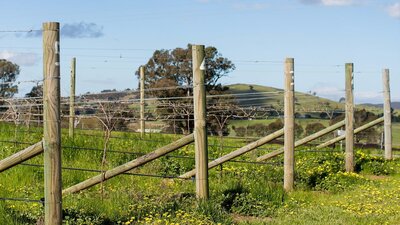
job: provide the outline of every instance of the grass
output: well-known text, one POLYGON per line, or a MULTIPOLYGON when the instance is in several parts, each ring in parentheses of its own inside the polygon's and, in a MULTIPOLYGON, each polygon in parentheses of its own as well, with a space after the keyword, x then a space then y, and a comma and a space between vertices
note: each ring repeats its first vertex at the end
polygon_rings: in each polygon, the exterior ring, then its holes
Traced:
MULTIPOLYGON (((63 197, 64 224, 260 224, 362 224, 367 222, 384 224, 384 219, 393 224, 400 219, 396 214, 390 215, 400 208, 399 191, 400 161, 386 162, 377 157, 368 156, 377 150, 363 150, 356 153, 358 169, 362 175, 343 173, 343 154, 335 152, 319 152, 313 153, 300 151, 296 153, 296 191, 286 194, 282 188, 282 155, 266 164, 250 164, 235 162, 230 162, 210 170, 210 202, 197 202, 195 196, 195 183, 190 180, 172 179, 144 176, 118 176, 87 190, 63 197), (358 204, 364 207, 357 208, 358 204)), ((101 161, 104 142, 101 131, 77 130, 75 139, 67 139, 67 131, 63 130, 62 144, 63 148, 63 167, 83 168, 100 170, 112 168, 134 159, 141 153, 150 152, 181 137, 177 135, 151 134, 142 139, 137 133, 115 132, 107 147, 107 161, 102 169, 101 161), (71 147, 88 148, 80 151, 71 147), (113 151, 123 151, 126 153, 118 153, 113 151)), ((24 165, 19 165, 0 174, 0 197, 39 199, 43 196, 43 168, 24 165)), ((194 149, 192 144, 162 158, 131 171, 138 174, 146 174, 176 176, 194 168, 194 149)), ((35 224, 43 215, 43 206, 36 202, 0 201, 0 224, 35 224)), ((41 129, 33 127, 29 129, 5 124, 0 125, 0 157, 3 158, 17 152, 30 144, 19 144, 3 142, 15 140, 21 142, 34 143, 41 139, 41 129)), ((219 138, 209 137, 209 157, 219 157, 245 144, 244 140, 225 138, 222 148, 219 138)), ((98 174, 98 172, 88 172, 63 169, 63 187, 65 188, 98 174)), ((238 160, 252 161, 255 157, 275 149, 277 146, 269 145, 250 154, 239 157, 238 160)), ((38 156, 26 162, 32 164, 43 164, 43 156, 38 156)))
POLYGON ((290 193, 288 202, 281 210, 270 224, 355 224, 397 224, 400 220, 400 215, 397 213, 400 209, 399 200, 400 202, 400 176, 392 176, 390 177, 383 177, 379 180, 372 180, 364 184, 356 185, 353 190, 341 192, 336 194, 331 194, 323 192, 311 192, 297 191, 290 193))
POLYGON ((393 123, 392 126, 392 135, 393 147, 400 148, 400 123, 393 123))

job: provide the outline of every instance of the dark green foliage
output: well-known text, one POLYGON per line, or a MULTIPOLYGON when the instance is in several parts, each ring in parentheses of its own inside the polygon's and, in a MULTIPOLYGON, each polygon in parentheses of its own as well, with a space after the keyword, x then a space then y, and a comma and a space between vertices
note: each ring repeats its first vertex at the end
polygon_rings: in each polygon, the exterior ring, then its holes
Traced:
POLYGON ((355 173, 337 172, 339 173, 334 173, 330 174, 326 177, 318 184, 316 185, 316 189, 319 190, 324 190, 336 193, 336 192, 340 192, 345 190, 349 191, 352 187, 368 182, 369 181, 365 178, 355 173))
POLYGON ((307 124, 306 129, 305 127, 305 132, 306 136, 308 136, 321 130, 327 127, 324 126, 324 125, 318 122, 314 123, 311 123, 307 124))
POLYGON ((313 158, 308 156, 312 153, 305 153, 298 156, 296 160, 296 179, 300 184, 304 185, 309 188, 313 188, 317 185, 323 180, 330 174, 339 172, 344 170, 344 160, 343 154, 335 153, 327 155, 317 154, 312 154, 313 158))
MULTIPOLYGON (((355 127, 359 127, 367 123, 379 118, 378 116, 371 112, 367 111, 364 109, 360 110, 355 111, 354 115, 355 123, 355 127)), ((362 141, 365 141, 369 143, 376 143, 379 138, 379 134, 374 126, 370 128, 361 132, 356 135, 355 136, 355 142, 358 143, 362 141)), ((330 121, 331 126, 332 125, 344 119, 345 114, 341 114, 341 115, 334 118, 330 121)))
POLYGON ((43 85, 41 84, 39 85, 35 85, 37 86, 32 87, 31 91, 24 96, 32 98, 37 97, 42 97, 43 95, 43 85))
POLYGON ((392 174, 396 172, 395 167, 395 162, 385 160, 383 157, 373 156, 362 151, 357 151, 356 154, 356 161, 355 170, 358 172, 364 172, 369 174, 380 175, 387 175, 392 174))
POLYGON ((18 93, 18 86, 14 84, 20 71, 19 67, 18 65, 4 59, 0 59, 0 97, 7 98, 14 96, 14 94, 18 93))

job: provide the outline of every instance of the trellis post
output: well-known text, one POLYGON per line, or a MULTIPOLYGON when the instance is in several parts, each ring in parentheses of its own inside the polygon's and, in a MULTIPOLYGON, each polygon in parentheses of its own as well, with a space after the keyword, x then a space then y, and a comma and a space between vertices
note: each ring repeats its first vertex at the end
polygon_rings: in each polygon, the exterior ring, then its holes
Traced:
POLYGON ((76 75, 76 59, 74 56, 71 61, 71 67, 70 90, 70 100, 69 109, 70 113, 69 118, 69 137, 72 138, 74 137, 74 133, 75 113, 75 87, 76 81, 75 83, 76 75))
POLYGON ((61 193, 62 189, 61 180, 61 141, 60 106, 60 68, 59 23, 55 22, 43 23, 43 43, 44 83, 43 87, 44 121, 44 135, 43 139, 44 157, 44 165, 45 213, 45 225, 61 225, 62 221, 62 197, 61 193))
POLYGON ((284 100, 284 189, 287 191, 292 191, 294 187, 294 139, 295 141, 294 132, 294 58, 286 58, 285 63, 285 73, 284 71, 285 78, 284 89, 285 87, 284 100))
POLYGON ((209 196, 208 171, 208 145, 207 141, 206 118, 206 103, 205 80, 205 72, 206 68, 205 63, 205 56, 204 45, 192 45, 193 73, 193 87, 194 109, 194 127, 195 149, 195 156, 196 178, 196 193, 198 199, 207 200, 209 196))
POLYGON ((354 72, 353 74, 354 68, 353 63, 345 63, 345 90, 346 94, 345 115, 345 148, 346 146, 345 153, 345 164, 346 172, 354 172, 354 99, 353 95, 354 85, 354 72))
POLYGON ((389 73, 389 69, 384 69, 383 72, 383 84, 384 104, 384 141, 385 155, 385 159, 390 160, 393 158, 392 149, 392 132, 391 111, 391 103, 390 88, 389 73))

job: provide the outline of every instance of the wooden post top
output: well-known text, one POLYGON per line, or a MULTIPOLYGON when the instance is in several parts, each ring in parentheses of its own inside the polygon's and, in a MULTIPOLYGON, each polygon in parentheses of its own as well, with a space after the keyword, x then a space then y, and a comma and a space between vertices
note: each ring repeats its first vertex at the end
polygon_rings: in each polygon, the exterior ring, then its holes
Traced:
POLYGON ((60 23, 58 22, 44 22, 42 26, 43 30, 47 30, 52 31, 50 30, 58 31, 59 29, 60 23))

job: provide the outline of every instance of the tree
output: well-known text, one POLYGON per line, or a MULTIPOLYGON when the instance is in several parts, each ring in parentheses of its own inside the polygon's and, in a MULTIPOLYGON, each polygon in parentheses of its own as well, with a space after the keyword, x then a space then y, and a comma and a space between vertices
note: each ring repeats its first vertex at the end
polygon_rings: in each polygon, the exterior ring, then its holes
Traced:
POLYGON ((42 97, 43 95, 43 85, 41 84, 39 85, 35 85, 37 86, 32 87, 31 91, 24 96, 31 98, 36 97, 42 97))
MULTIPOLYGON (((177 86, 190 86, 193 84, 192 65, 192 58, 191 45, 188 44, 187 48, 176 48, 172 50, 156 50, 145 66, 145 88, 161 88, 177 86)), ((205 48, 205 62, 206 66, 205 81, 207 91, 222 89, 222 85, 218 83, 219 79, 227 75, 235 69, 235 65, 229 60, 221 55, 215 47, 210 46, 205 48)), ((179 88, 161 91, 159 90, 154 93, 158 96, 164 95, 167 96, 176 96, 184 94, 191 93, 191 89, 179 88)), ((139 73, 137 70, 136 74, 139 79, 139 73)))
POLYGON ((18 65, 4 59, 0 59, 0 97, 7 98, 14 96, 14 94, 18 92, 18 86, 14 84, 18 75, 19 75, 20 70, 18 65))
MULTIPOLYGON (((155 97, 164 99, 159 101, 163 106, 172 104, 169 98, 174 97, 178 97, 191 96, 193 92, 192 85, 193 87, 192 60, 191 44, 188 44, 187 48, 176 48, 172 50, 156 50, 153 55, 144 66, 145 74, 145 88, 150 91, 146 92, 155 97)), ((205 48, 205 64, 206 68, 205 75, 205 85, 207 93, 220 94, 225 92, 229 89, 222 86, 219 82, 220 79, 228 74, 235 69, 235 65, 231 61, 224 57, 218 52, 217 48, 209 46, 205 48)), ((174 100, 173 105, 178 105, 179 109, 176 107, 160 107, 158 113, 165 115, 169 115, 168 122, 170 126, 174 126, 174 131, 177 125, 183 133, 189 133, 193 126, 193 114, 189 107, 193 108, 190 98, 185 100, 174 100), (180 104, 176 102, 183 102, 186 104, 180 104), (176 122, 178 119, 179 123, 176 122)), ((139 79, 139 73, 137 70, 136 74, 139 79)))

